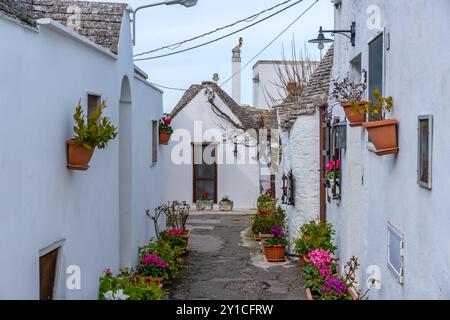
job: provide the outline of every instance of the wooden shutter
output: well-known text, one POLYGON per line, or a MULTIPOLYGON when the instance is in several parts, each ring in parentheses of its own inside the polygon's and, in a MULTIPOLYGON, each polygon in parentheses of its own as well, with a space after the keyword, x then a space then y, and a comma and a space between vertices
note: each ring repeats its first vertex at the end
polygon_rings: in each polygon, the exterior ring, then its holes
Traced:
POLYGON ((53 298, 54 286, 55 282, 57 261, 59 248, 53 250, 46 254, 40 257, 39 265, 40 281, 40 300, 52 300, 53 298))

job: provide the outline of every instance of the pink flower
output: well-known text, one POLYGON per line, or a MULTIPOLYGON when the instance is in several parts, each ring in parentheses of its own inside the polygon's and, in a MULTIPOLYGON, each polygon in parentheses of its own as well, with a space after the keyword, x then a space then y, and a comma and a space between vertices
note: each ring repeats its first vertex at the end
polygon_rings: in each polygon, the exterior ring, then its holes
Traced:
POLYGON ((103 273, 108 275, 112 275, 112 270, 111 272, 110 268, 105 268, 103 271, 103 273))

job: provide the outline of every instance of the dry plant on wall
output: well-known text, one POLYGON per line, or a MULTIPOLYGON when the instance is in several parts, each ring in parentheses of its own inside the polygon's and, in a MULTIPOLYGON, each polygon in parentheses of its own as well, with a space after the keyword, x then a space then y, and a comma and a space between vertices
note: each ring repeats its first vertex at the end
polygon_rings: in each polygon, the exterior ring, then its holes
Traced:
POLYGON ((298 103, 308 83, 318 64, 311 56, 305 44, 304 49, 297 50, 295 39, 291 39, 291 60, 286 59, 286 54, 284 46, 282 46, 281 63, 274 66, 275 78, 270 84, 277 88, 276 94, 271 94, 267 87, 264 88, 264 96, 267 103, 271 108, 275 107, 285 102, 298 103))

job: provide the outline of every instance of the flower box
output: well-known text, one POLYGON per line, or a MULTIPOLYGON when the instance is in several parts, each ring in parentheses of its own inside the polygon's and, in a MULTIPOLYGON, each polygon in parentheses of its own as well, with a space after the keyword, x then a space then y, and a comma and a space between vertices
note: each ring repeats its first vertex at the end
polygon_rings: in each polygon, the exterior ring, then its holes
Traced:
MULTIPOLYGON (((358 294, 354 288, 351 287, 347 289, 347 291, 350 296, 352 300, 359 300, 359 298, 358 294)), ((316 300, 313 295, 310 289, 311 288, 306 288, 306 294, 307 300, 311 300, 310 301, 316 300)))
POLYGON ((232 211, 233 209, 233 201, 225 201, 223 200, 219 202, 219 211, 232 211))
POLYGON ((374 121, 370 122, 366 122, 362 125, 367 129, 369 137, 373 144, 376 149, 376 154, 381 156, 398 153, 399 150, 397 138, 397 125, 398 121, 395 119, 390 119, 388 120, 374 121))
POLYGON ((196 204, 196 208, 197 210, 201 210, 212 211, 213 209, 213 200, 197 200, 196 204))

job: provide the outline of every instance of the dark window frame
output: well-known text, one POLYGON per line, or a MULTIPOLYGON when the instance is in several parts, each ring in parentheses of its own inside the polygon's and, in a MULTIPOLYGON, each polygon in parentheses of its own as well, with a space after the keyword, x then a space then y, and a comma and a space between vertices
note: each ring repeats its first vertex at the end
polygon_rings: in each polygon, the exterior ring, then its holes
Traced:
POLYGON ((433 150, 433 116, 429 114, 430 115, 424 115, 418 116, 418 133, 417 166, 417 183, 422 187, 429 190, 432 190, 432 162, 433 156, 432 158, 433 150), (423 137, 421 123, 423 121, 428 121, 427 147, 428 151, 427 158, 428 165, 427 172, 427 181, 422 180, 422 176, 423 171, 422 168, 423 164, 422 161, 423 160, 422 155, 422 139, 423 137))
POLYGON ((156 120, 152 120, 151 125, 152 136, 151 141, 152 141, 151 150, 151 165, 155 165, 158 161, 158 148, 159 142, 158 144, 159 134, 159 122, 156 120))
MULTIPOLYGON (((377 88, 383 96, 384 91, 385 79, 385 43, 384 39, 385 31, 379 33, 371 39, 368 43, 368 91, 367 89, 368 94, 368 98, 370 101, 374 101, 373 92, 377 88), (378 85, 374 84, 374 77, 375 71, 373 65, 374 61, 372 56, 373 54, 372 46, 377 43, 379 39, 381 42, 381 66, 378 75, 380 75, 381 79, 379 79, 382 83, 378 85)), ((376 117, 369 116, 369 121, 381 120, 381 113, 376 117)))

